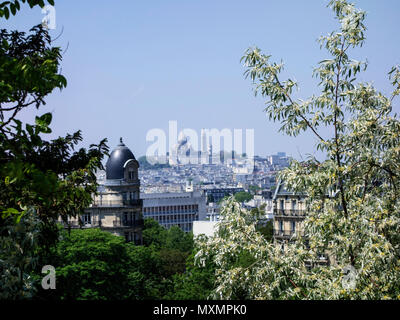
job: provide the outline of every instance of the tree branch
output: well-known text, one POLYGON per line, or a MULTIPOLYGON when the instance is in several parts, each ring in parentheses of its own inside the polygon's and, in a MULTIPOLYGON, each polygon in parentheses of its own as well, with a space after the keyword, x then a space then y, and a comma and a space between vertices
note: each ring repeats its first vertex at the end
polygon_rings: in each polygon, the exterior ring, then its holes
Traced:
MULTIPOLYGON (((325 141, 318 133, 315 129, 305 117, 301 114, 299 114, 299 115, 307 125, 313 132, 318 138, 320 140, 323 142, 325 142, 325 141)), ((288 98, 292 105, 294 105, 296 104, 280 82, 276 74, 274 75, 275 79, 287 98, 288 98)))

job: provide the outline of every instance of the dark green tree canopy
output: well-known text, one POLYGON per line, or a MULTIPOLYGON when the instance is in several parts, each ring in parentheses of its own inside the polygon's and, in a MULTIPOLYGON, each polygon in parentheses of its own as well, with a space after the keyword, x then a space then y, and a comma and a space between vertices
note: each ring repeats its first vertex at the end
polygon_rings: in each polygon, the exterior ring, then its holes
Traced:
POLYGON ((129 254, 124 239, 98 229, 90 229, 86 230, 72 230, 70 234, 64 233, 61 241, 57 245, 54 256, 49 259, 56 268, 57 280, 57 285, 56 292, 51 295, 57 295, 59 299, 96 300, 101 300, 108 299, 112 300, 125 298, 127 293, 126 286, 129 276, 129 254))
POLYGON ((235 200, 239 202, 245 202, 249 201, 255 197, 252 194, 247 192, 242 191, 237 193, 234 196, 235 200))
MULTIPOLYGON (((52 46, 50 35, 46 29, 39 25, 32 28, 28 33, 16 31, 0 30, 0 276, 5 296, 12 298, 26 297, 32 294, 33 288, 32 278, 28 276, 34 267, 33 263, 41 249, 57 244, 58 232, 56 221, 60 216, 64 219, 81 214, 92 201, 92 194, 97 192, 97 185, 95 172, 102 167, 102 161, 108 150, 105 139, 98 144, 91 144, 88 149, 82 148, 76 150, 82 139, 81 131, 51 140, 46 139, 46 134, 51 133, 52 113, 37 114, 34 124, 24 123, 18 119, 20 111, 28 108, 33 112, 45 104, 45 98, 56 89, 63 89, 67 84, 65 77, 60 74, 61 52, 60 48, 52 46), (25 248, 22 255, 15 254, 16 248, 25 248), (15 262, 11 265, 10 258, 15 262)), ((0 4, 0 19, 9 18, 10 12, 14 15, 20 8, 20 2, 27 3, 32 7, 38 5, 44 7, 44 1, 24 0, 20 1, 5 1, 0 4)))

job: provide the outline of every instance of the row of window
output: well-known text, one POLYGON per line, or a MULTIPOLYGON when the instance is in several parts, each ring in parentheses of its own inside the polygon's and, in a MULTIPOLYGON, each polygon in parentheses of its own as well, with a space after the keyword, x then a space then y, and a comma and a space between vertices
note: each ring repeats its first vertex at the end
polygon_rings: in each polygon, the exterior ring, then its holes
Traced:
POLYGON ((184 212, 192 211, 196 211, 198 210, 198 206, 197 204, 195 205, 188 205, 168 206, 151 207, 143 208, 144 213, 156 213, 174 212, 179 212, 186 211, 184 212))
MULTIPOLYGON (((134 212, 123 212, 123 213, 122 217, 124 221, 133 221, 138 220, 140 219, 140 215, 134 212)), ((91 224, 92 220, 92 217, 90 213, 86 213, 82 215, 81 216, 80 218, 83 224, 91 224)))
POLYGON ((140 215, 136 213, 132 212, 124 212, 123 215, 123 220, 126 221, 134 221, 139 219, 140 217, 140 215))
MULTIPOLYGON (((293 232, 296 231, 296 222, 294 221, 290 221, 291 225, 291 229, 293 232)), ((281 219, 279 222, 279 231, 283 231, 284 229, 283 222, 281 219)))
MULTIPOLYGON (((298 201, 296 200, 292 200, 291 203, 291 210, 297 210, 298 208, 298 201)), ((288 208, 286 207, 285 209, 285 200, 281 199, 280 201, 279 199, 279 209, 283 210, 288 208)))
POLYGON ((140 244, 141 240, 140 236, 139 235, 139 234, 132 232, 125 232, 124 234, 126 242, 135 242, 136 244, 140 244))
POLYGON ((186 215, 179 215, 163 216, 165 215, 157 216, 153 216, 152 218, 161 223, 170 223, 187 222, 191 222, 195 220, 196 220, 197 217, 193 215, 189 215, 185 214, 186 215))
POLYGON ((135 191, 137 192, 127 192, 122 196, 124 196, 124 200, 135 200, 139 199, 139 192, 135 191))

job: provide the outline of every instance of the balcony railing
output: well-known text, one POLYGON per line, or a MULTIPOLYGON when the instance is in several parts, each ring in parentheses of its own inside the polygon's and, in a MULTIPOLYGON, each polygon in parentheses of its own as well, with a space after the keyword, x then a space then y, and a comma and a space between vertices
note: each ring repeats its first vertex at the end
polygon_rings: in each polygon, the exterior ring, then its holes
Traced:
POLYGON ((144 225, 144 220, 142 219, 138 219, 136 220, 114 220, 113 222, 113 226, 116 227, 140 227, 144 225))
POLYGON ((92 202, 91 206, 94 207, 123 207, 138 206, 142 206, 143 204, 143 200, 141 199, 131 199, 129 200, 96 200, 92 202))
POLYGON ((279 216, 299 217, 305 217, 306 215, 306 211, 304 210, 297 210, 289 209, 291 210, 283 209, 274 209, 274 215, 279 216))
POLYGON ((300 236, 304 236, 304 232, 297 230, 284 230, 274 229, 274 236, 279 237, 285 237, 289 238, 295 235, 300 236))
POLYGON ((62 222, 63 226, 66 228, 68 228, 69 227, 74 229, 79 228, 92 228, 101 227, 101 222, 98 221, 94 222, 85 222, 79 223, 79 221, 69 221, 68 223, 62 222))

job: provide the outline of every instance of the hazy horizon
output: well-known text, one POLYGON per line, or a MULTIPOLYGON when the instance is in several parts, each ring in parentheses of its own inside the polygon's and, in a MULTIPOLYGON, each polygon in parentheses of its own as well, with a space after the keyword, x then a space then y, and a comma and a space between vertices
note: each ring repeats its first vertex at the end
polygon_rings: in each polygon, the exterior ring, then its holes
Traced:
MULTIPOLYGON (((55 1, 57 29, 49 31, 53 38, 61 35, 54 43, 64 49, 62 71, 68 82, 67 89, 56 91, 46 99, 47 104, 38 111, 31 109, 22 113, 22 120, 29 121, 37 114, 53 111, 52 138, 81 129, 84 137, 83 147, 107 137, 111 149, 118 145, 120 136, 138 159, 152 143, 146 141, 146 133, 153 128, 163 129, 168 134, 168 120, 178 121, 178 129, 191 128, 199 132, 203 128, 255 130, 255 154, 263 156, 281 151, 296 158, 301 154, 313 153, 315 141, 309 133, 296 138, 288 137, 278 132, 279 125, 269 121, 263 111, 263 99, 254 97, 250 81, 245 79, 240 59, 248 47, 257 46, 265 53, 271 54, 274 61, 283 60, 286 64, 284 75, 300 81, 297 97, 305 98, 318 93, 316 80, 311 77, 313 68, 321 60, 329 56, 324 50, 319 50, 318 37, 339 28, 330 9, 326 7, 327 1, 260 1, 171 1, 146 2, 108 1, 55 1)), ((400 29, 398 17, 400 2, 395 0, 382 1, 355 1, 356 6, 367 11, 367 40, 362 50, 357 50, 353 57, 360 60, 369 59, 369 69, 359 77, 361 81, 372 81, 377 88, 385 93, 391 92, 387 75, 392 65, 399 64, 399 43, 395 32, 400 29)), ((30 9, 26 4, 20 14, 0 23, 0 28, 28 31, 33 25, 39 24, 44 16, 39 8, 30 9)))

